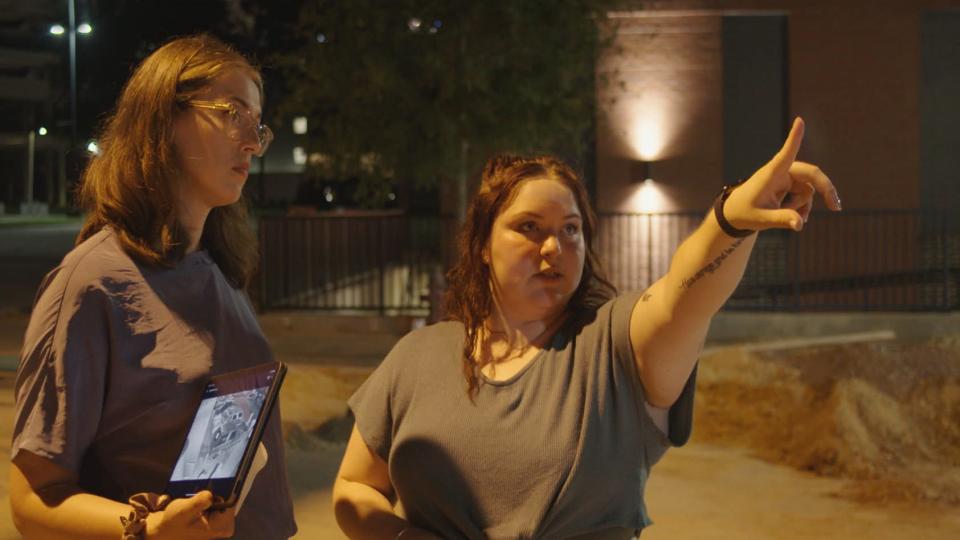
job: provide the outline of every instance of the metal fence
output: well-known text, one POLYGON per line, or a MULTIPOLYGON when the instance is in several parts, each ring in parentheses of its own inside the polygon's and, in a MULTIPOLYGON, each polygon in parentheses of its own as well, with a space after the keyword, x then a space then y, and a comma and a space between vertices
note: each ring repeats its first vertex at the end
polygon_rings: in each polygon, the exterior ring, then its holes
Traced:
POLYGON ((451 241, 455 223, 448 219, 412 217, 398 214, 363 214, 357 215, 295 217, 264 217, 259 224, 261 255, 260 273, 252 297, 259 298, 260 309, 293 308, 344 310, 410 311, 415 312, 429 311, 430 282, 440 277, 448 260, 444 256, 451 249, 443 247, 451 241))
MULTIPOLYGON (((960 309, 960 233, 958 221, 946 212, 939 213, 891 210, 814 213, 801 235, 785 230, 766 231, 759 235, 744 278, 724 308, 738 310, 814 310, 923 311, 960 309)), ((638 215, 603 215, 601 220, 598 250, 605 266, 618 290, 643 289, 668 270, 671 255, 683 240, 702 221, 702 214, 642 214, 638 215)))
MULTIPOLYGON (((801 235, 787 231, 765 231, 759 236, 745 276, 725 308, 737 310, 860 310, 926 311, 960 309, 960 221, 948 214, 890 210, 814 214, 801 235)), ((452 260, 456 224, 450 219, 412 217, 394 214, 383 215, 263 218, 260 223, 261 272, 255 293, 262 309, 291 308, 377 310, 383 312, 426 313, 430 307, 431 282, 437 283, 452 260)), ((596 245, 604 270, 620 291, 643 289, 668 270, 673 251, 702 222, 703 214, 601 214, 596 245)))

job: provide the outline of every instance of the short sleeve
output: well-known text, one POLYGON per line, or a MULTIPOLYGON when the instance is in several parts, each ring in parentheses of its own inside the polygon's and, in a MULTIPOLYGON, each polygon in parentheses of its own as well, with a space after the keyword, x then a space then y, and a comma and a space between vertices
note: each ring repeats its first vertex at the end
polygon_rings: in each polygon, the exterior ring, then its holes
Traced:
MULTIPOLYGON (((668 432, 666 436, 655 426, 647 411, 643 401, 638 402, 638 409, 646 420, 645 424, 652 430, 645 438, 654 443, 652 448, 648 448, 648 453, 652 453, 658 460, 668 446, 682 446, 688 441, 692 431, 693 407, 697 367, 696 363, 680 395, 668 412, 668 432)), ((637 385, 638 398, 645 401, 645 393, 634 363, 632 347, 630 341, 630 321, 635 304, 640 298, 641 292, 631 292, 615 298, 611 315, 611 331, 615 353, 637 385)))
POLYGON ((388 458, 393 439, 394 419, 393 395, 396 384, 394 367, 398 354, 396 345, 380 365, 355 392, 348 401, 348 406, 353 414, 359 432, 367 446, 386 462, 388 458))
POLYGON ((92 287, 69 293, 68 281, 70 277, 65 269, 59 268, 49 273, 41 285, 24 340, 15 385, 15 412, 11 459, 21 450, 27 450, 72 471, 79 472, 84 454, 95 438, 103 405, 107 364, 109 356, 108 301, 102 291, 92 287))

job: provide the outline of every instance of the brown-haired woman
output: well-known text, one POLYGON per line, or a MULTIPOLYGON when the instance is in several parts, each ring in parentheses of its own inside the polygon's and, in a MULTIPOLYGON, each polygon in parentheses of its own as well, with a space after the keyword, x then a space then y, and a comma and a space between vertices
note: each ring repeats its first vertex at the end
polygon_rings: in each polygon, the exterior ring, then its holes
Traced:
POLYGON ((256 243, 248 225, 241 195, 253 155, 262 155, 273 136, 259 121, 263 97, 261 76, 244 57, 213 37, 199 36, 173 40, 143 60, 128 81, 101 138, 101 152, 84 171, 81 200, 88 213, 76 246, 42 282, 25 337, 16 384, 16 411, 9 492, 15 524, 26 538, 221 538, 287 538, 296 531, 287 484, 278 409, 268 423, 263 440, 268 454, 266 466, 256 477, 240 513, 207 511, 213 499, 209 491, 158 506, 155 500, 140 499, 156 511, 121 524, 131 513, 128 498, 141 492, 162 493, 196 407, 196 398, 209 376, 266 362, 272 355, 244 291, 255 263, 256 243))
POLYGON ((798 118, 781 151, 744 184, 724 192, 702 225, 678 248, 668 273, 644 292, 617 296, 599 271, 592 245, 595 221, 580 180, 567 166, 550 157, 497 157, 487 164, 462 230, 458 264, 450 271, 447 307, 452 320, 421 329, 403 338, 349 402, 356 420, 334 488, 334 508, 340 527, 352 538, 416 539, 429 538, 631 538, 650 523, 642 494, 651 467, 671 445, 683 445, 690 433, 695 364, 710 322, 740 281, 758 230, 776 228, 802 229, 817 190, 833 211, 841 208, 831 181, 815 167, 795 160, 804 126, 798 118))

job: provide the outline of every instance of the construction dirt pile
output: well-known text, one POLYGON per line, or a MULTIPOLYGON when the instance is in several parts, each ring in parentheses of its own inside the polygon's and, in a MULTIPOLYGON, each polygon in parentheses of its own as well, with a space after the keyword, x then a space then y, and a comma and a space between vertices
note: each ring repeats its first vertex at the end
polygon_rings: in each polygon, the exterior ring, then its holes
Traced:
POLYGON ((694 433, 695 441, 745 447, 763 459, 823 475, 851 480, 841 495, 864 501, 929 501, 960 507, 960 335, 911 344, 888 341, 786 349, 738 347, 723 348, 702 358, 699 374, 694 433))

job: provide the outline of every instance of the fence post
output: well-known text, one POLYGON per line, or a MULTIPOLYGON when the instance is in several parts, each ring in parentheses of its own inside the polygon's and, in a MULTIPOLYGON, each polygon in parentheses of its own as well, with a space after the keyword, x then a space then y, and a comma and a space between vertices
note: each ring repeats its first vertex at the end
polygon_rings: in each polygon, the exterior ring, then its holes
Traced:
POLYGON ((315 292, 314 294, 315 286, 313 275, 313 229, 316 221, 310 219, 303 219, 305 236, 303 250, 305 257, 304 264, 306 272, 305 279, 304 301, 309 304, 304 307, 316 308, 315 292))
POLYGON ((283 297, 287 302, 290 295, 289 288, 290 290, 289 281, 290 281, 289 270, 290 262, 287 255, 289 251, 288 243, 290 242, 288 222, 289 224, 289 218, 285 218, 281 220, 282 226, 283 241, 281 243, 282 247, 282 251, 280 259, 283 279, 282 282, 283 297))
POLYGON ((644 283, 641 288, 646 289, 649 285, 653 283, 655 279, 655 275, 653 267, 653 234, 652 230, 653 220, 653 214, 651 213, 646 214, 647 220, 647 275, 644 283))
POLYGON ((949 215, 945 212, 936 214, 940 218, 941 230, 940 238, 941 250, 941 256, 943 272, 943 310, 950 310, 949 294, 950 288, 950 275, 949 268, 950 264, 948 247, 949 235, 950 231, 948 225, 949 215))
MULTIPOLYGON (((793 252, 793 276, 792 280, 793 290, 793 299, 794 309, 800 310, 800 244, 798 238, 794 235, 787 236, 787 240, 793 252)), ((776 301, 774 305, 776 308, 776 301)))
POLYGON ((269 259, 266 255, 267 251, 266 241, 267 235, 265 229, 268 226, 266 218, 260 217, 258 224, 258 233, 261 256, 259 259, 259 269, 260 287, 258 300, 260 311, 265 311, 268 307, 267 278, 269 259))
POLYGON ((385 299, 386 275, 384 265, 384 236, 383 231, 387 218, 382 217, 378 219, 377 236, 377 256, 380 279, 379 294, 379 311, 381 315, 385 315, 385 299))

